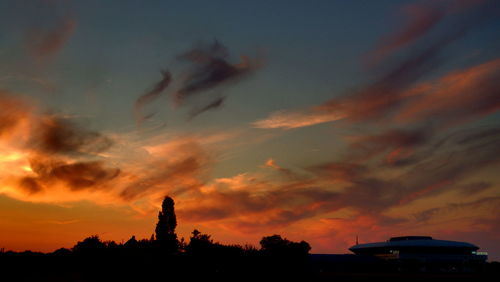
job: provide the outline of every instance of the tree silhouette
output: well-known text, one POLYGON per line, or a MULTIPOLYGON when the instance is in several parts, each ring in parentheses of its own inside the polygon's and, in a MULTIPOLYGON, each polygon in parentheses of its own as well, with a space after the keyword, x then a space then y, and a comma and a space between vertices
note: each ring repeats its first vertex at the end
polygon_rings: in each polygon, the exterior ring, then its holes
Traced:
POLYGON ((265 253, 272 255, 288 256, 299 257, 303 257, 308 255, 311 248, 309 244, 304 241, 298 242, 293 242, 281 237, 280 235, 275 235, 263 237, 260 242, 262 251, 265 253))
POLYGON ((99 236, 98 235, 94 235, 84 239, 83 241, 80 241, 72 248, 75 253, 90 254, 98 253, 106 248, 106 244, 100 240, 99 236))
POLYGON ((138 242, 136 238, 134 237, 136 236, 132 236, 124 245, 124 247, 131 248, 136 248, 138 246, 138 242))
POLYGON ((190 238, 190 242, 189 243, 186 247, 186 251, 190 254, 207 254, 213 251, 215 245, 210 235, 201 233, 201 232, 196 229, 194 229, 190 238))
POLYGON ((177 233, 176 235, 175 230, 177 223, 174 207, 174 201, 170 196, 166 196, 162 203, 162 209, 158 215, 158 222, 155 229, 156 237, 156 242, 161 246, 169 251, 174 252, 178 250, 178 246, 177 233))

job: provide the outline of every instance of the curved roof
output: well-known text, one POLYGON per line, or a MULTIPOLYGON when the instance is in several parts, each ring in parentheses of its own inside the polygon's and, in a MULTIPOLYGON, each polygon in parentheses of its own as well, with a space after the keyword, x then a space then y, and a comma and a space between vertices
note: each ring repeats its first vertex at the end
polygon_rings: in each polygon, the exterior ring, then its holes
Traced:
POLYGON ((406 240, 395 240, 384 242, 379 242, 355 245, 348 249, 352 251, 373 248, 398 247, 439 247, 458 248, 462 248, 479 249, 479 247, 469 243, 465 242, 449 241, 445 240, 425 239, 410 239, 406 240))
POLYGON ((412 240, 432 240, 433 238, 429 236, 401 236, 399 237, 392 237, 388 240, 391 241, 395 241, 412 240))

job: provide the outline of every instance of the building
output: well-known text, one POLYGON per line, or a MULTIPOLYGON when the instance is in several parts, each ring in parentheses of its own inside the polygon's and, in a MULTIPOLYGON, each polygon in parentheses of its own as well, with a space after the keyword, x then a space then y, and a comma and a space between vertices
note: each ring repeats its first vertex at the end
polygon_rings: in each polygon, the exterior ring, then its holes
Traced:
POLYGON ((487 260, 487 252, 478 252, 479 247, 470 243, 444 240, 437 240, 427 236, 405 236, 403 237, 394 237, 385 242, 379 242, 363 244, 357 244, 348 249, 357 255, 374 256, 387 260, 393 260, 401 262, 407 262, 425 264, 442 264, 453 265, 453 267, 459 267, 482 264, 487 260))

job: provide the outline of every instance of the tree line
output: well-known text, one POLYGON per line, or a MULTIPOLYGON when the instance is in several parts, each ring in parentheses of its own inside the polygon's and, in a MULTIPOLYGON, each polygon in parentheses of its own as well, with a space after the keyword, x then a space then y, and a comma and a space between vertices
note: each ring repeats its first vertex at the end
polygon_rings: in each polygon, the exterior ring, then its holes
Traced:
POLYGON ((176 231, 177 223, 174 200, 168 196, 163 199, 154 234, 149 238, 137 239, 134 235, 124 243, 103 240, 96 235, 90 236, 78 242, 71 249, 61 248, 51 253, 46 254, 27 251, 18 253, 4 251, 0 253, 0 267, 4 265, 8 273, 15 276, 15 281, 56 281, 63 276, 63 281, 107 281, 128 280, 147 281, 151 280, 171 281, 177 278, 195 279, 208 277, 225 280, 242 280, 289 276, 297 277, 307 275, 310 246, 306 241, 294 242, 279 235, 264 236, 260 242, 260 248, 248 245, 224 244, 213 240, 211 235, 203 233, 196 229, 191 234, 187 243, 182 237, 179 241, 176 231))
POLYGON ((158 215, 158 219, 154 232, 150 238, 137 239, 133 236, 125 242, 118 243, 111 240, 103 240, 96 235, 90 236, 78 242, 71 248, 61 248, 51 253, 23 252, 13 252, 0 249, 0 281, 182 281, 334 281, 370 281, 375 277, 388 281, 420 281, 424 279, 450 278, 454 281, 480 281, 490 277, 500 277, 500 262, 489 262, 481 271, 472 273, 431 273, 423 274, 419 272, 419 264, 402 265, 396 261, 387 261, 379 258, 354 255, 309 255, 310 246, 306 241, 294 242, 279 235, 264 236, 260 241, 260 246, 227 244, 217 242, 209 235, 194 229, 186 242, 183 237, 179 240, 176 232, 177 222, 174 199, 165 197, 158 215))

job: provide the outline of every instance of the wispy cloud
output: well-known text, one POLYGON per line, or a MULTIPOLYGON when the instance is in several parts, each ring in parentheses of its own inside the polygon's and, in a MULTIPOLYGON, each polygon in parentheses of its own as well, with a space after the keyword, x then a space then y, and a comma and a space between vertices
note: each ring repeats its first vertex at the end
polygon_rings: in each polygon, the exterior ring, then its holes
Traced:
POLYGON ((498 98, 500 85, 500 59, 496 59, 469 68, 464 70, 459 70, 451 72, 434 81, 422 83, 409 90, 406 95, 411 102, 403 105, 396 117, 398 121, 417 121, 428 120, 439 121, 443 123, 454 123, 468 121, 493 113, 500 110, 500 102, 498 98))
POLYGON ((226 86, 248 76, 261 66, 261 62, 244 55, 240 56, 240 62, 232 62, 228 48, 216 40, 212 43, 201 43, 176 57, 181 62, 188 63, 188 70, 183 74, 179 88, 174 94, 174 101, 179 106, 190 105, 191 109, 190 114, 190 119, 206 111, 219 108, 222 104, 225 98, 213 90, 221 91, 221 87, 226 86))
POLYGON ((245 56, 241 56, 241 62, 232 64, 228 61, 229 53, 228 49, 223 45, 217 41, 210 44, 202 44, 178 56, 179 60, 192 64, 184 79, 180 88, 175 95, 176 102, 181 104, 191 97, 200 93, 235 80, 249 74, 253 70, 258 66, 252 64, 249 58, 245 56))
MULTIPOLYGON (((256 128, 282 128, 286 129, 304 127, 341 119, 356 122, 369 122, 387 120, 399 113, 403 117, 408 117, 412 108, 429 101, 431 94, 425 98, 416 95, 426 91, 427 83, 421 81, 437 70, 445 61, 443 55, 451 44, 462 38, 471 29, 476 27, 487 19, 494 17, 494 12, 489 12, 491 2, 487 1, 483 3, 470 3, 466 1, 460 5, 456 5, 449 2, 438 4, 425 3, 405 9, 416 15, 411 19, 409 24, 390 36, 390 40, 374 53, 389 53, 393 50, 402 48, 406 51, 397 58, 383 61, 383 67, 379 68, 386 71, 372 82, 357 90, 327 101, 317 106, 294 110, 282 110, 271 114, 266 118, 252 123, 256 128), (435 24, 445 16, 451 23, 438 30, 424 42, 419 42, 420 37, 436 28, 435 24), (469 11, 465 7, 472 7, 476 8, 469 11), (411 43, 419 41, 417 45, 411 43)), ((460 88, 460 99, 469 99, 472 103, 476 102, 480 103, 482 98, 472 101, 471 94, 477 90, 484 94, 479 96, 491 97, 495 92, 491 87, 495 87, 494 83, 496 74, 496 60, 462 71, 457 71, 444 76, 438 85, 451 84, 453 79, 458 80, 460 75, 464 78, 468 75, 476 74, 467 81, 461 81, 465 89, 460 88), (479 85, 479 80, 486 85, 479 85)), ((415 108, 415 112, 424 114, 427 109, 415 108)), ((435 104, 435 113, 440 112, 437 108, 440 104, 435 104)), ((442 105, 446 112, 446 107, 452 105, 442 105)), ((490 109, 488 113, 494 111, 490 109)))
POLYGON ((170 71, 162 71, 161 73, 163 77, 160 81, 155 84, 151 90, 138 97, 134 104, 134 113, 136 121, 139 125, 147 118, 142 112, 144 106, 158 99, 170 84, 172 79, 170 71))
MULTIPOLYGON (((180 62, 187 64, 187 70, 176 77, 175 85, 176 89, 171 92, 173 101, 176 107, 189 107, 188 119, 190 120, 207 111, 217 109, 223 106, 226 96, 222 94, 223 88, 236 82, 248 76, 263 65, 258 59, 252 59, 245 55, 240 56, 240 62, 232 62, 228 48, 216 40, 212 43, 207 43, 203 42, 191 49, 178 55, 176 59, 180 62)), ((140 123, 155 114, 143 115, 142 110, 145 105, 157 99, 173 81, 171 73, 163 70, 163 78, 154 86, 152 90, 140 96, 136 101, 134 105, 134 114, 138 123, 140 123)))
MULTIPOLYGON (((431 153, 420 150, 425 142, 411 134, 404 134, 396 132, 379 136, 380 141, 394 137, 393 146, 415 146, 415 162, 406 170, 394 172, 392 176, 381 175, 379 170, 366 163, 359 163, 343 160, 322 164, 307 168, 308 174, 287 169, 287 173, 295 176, 285 178, 279 177, 283 168, 270 158, 265 164, 265 168, 272 168, 272 176, 261 173, 248 173, 217 180, 193 194, 180 205, 179 215, 186 221, 211 221, 259 227, 255 230, 288 226, 317 216, 321 216, 344 209, 349 209, 358 214, 381 214, 393 208, 406 205, 419 200, 449 192, 464 189, 469 189, 473 186, 457 186, 457 184, 488 167, 494 166, 500 162, 500 158, 490 157, 498 154, 498 134, 492 133, 491 129, 466 132, 434 141, 441 146, 445 146, 449 151, 431 153), (482 136, 482 138, 472 138, 472 136, 482 136)), ((399 219, 393 218, 394 222, 403 223, 399 219)))
POLYGON ((312 108, 305 110, 300 110, 292 111, 294 110, 276 112, 272 114, 267 118, 253 122, 252 125, 257 128, 270 129, 279 128, 286 129, 290 129, 304 127, 338 120, 343 119, 346 115, 340 111, 336 112, 322 111, 312 108))
POLYGON ((199 115, 209 110, 216 109, 222 107, 224 103, 225 97, 219 97, 221 98, 217 98, 211 102, 201 107, 193 108, 190 113, 189 118, 190 119, 194 118, 199 115))
POLYGON ((440 5, 413 4, 402 7, 401 12, 407 19, 402 28, 386 36, 375 50, 370 55, 371 64, 377 63, 386 58, 392 52, 414 42, 424 36, 443 19, 446 14, 444 8, 440 5))
POLYGON ((65 225, 77 223, 81 222, 81 220, 75 219, 71 220, 51 220, 41 221, 37 223, 44 224, 63 225, 65 225))
POLYGON ((405 98, 402 93, 415 83, 423 76, 433 69, 438 65, 438 57, 443 48, 456 39, 461 34, 459 33, 440 38, 425 48, 409 55, 405 59, 393 66, 391 70, 372 83, 354 92, 339 98, 335 98, 315 107, 311 107, 303 112, 279 112, 271 114, 268 118, 256 122, 257 127, 266 128, 295 128, 315 125, 321 123, 344 119, 352 121, 371 121, 384 118, 393 112, 402 103, 405 98))

